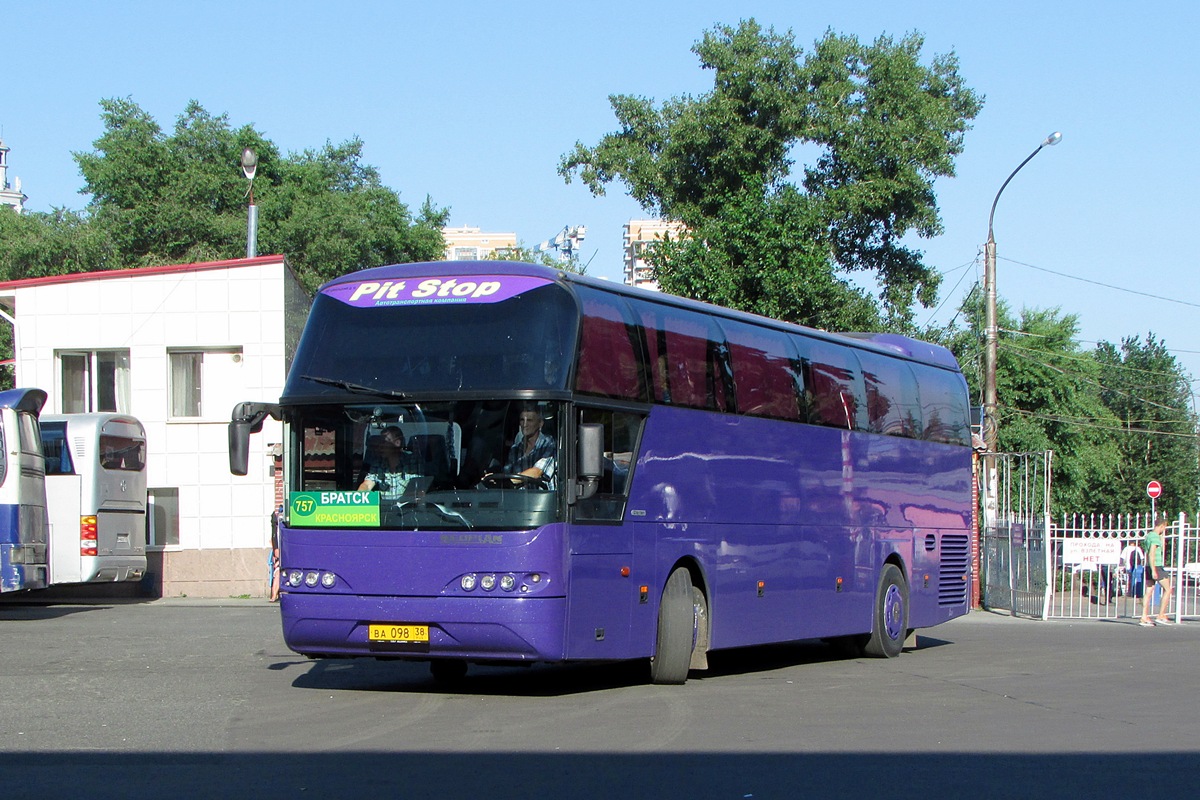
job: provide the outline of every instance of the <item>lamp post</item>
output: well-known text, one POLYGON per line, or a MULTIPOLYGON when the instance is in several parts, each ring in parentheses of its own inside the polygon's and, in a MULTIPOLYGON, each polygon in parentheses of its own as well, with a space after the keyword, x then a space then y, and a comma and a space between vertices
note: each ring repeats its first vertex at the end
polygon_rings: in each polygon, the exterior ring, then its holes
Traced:
POLYGON ((1044 147, 1058 144, 1062 137, 1059 131, 1051 134, 1013 170, 997 192, 989 213, 988 236, 985 248, 985 327, 984 414, 984 439, 987 455, 985 462, 985 525, 995 524, 998 498, 998 485, 995 460, 998 444, 998 426, 996 376, 998 340, 998 328, 996 306, 996 245, 993 233, 993 221, 996 207, 1002 193, 1014 176, 1044 147))
POLYGON ((240 161, 242 170, 249 183, 248 198, 249 196, 246 258, 255 258, 257 249, 257 208, 254 201, 253 190, 253 183, 258 163, 256 154, 251 148, 245 148, 240 161))

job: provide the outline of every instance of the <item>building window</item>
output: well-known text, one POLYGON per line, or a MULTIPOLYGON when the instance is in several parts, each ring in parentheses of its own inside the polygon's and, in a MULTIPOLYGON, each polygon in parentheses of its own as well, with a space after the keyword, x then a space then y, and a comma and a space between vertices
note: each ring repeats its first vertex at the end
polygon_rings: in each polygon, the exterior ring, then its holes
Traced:
POLYGON ((232 407, 241 400, 243 381, 241 375, 242 353, 240 348, 213 350, 176 350, 168 352, 170 375, 170 416, 174 418, 187 418, 228 419, 232 407))
POLYGON ((148 521, 147 542, 149 546, 161 547, 179 544, 179 489, 173 488, 151 488, 147 489, 148 507, 147 523, 148 521))
POLYGON ((452 260, 459 261, 479 260, 479 248, 473 247, 464 247, 460 246, 454 248, 452 260))
POLYGON ((130 409, 130 362, 128 350, 111 350, 107 351, 72 351, 59 353, 61 384, 62 413, 109 412, 129 413, 130 409))

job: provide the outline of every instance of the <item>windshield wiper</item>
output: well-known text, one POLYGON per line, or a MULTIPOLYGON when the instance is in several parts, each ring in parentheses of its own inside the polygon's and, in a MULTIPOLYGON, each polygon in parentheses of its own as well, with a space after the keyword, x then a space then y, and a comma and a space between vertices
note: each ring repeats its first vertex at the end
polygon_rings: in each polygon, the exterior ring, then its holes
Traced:
POLYGON ((406 399, 410 396, 403 392, 372 387, 345 381, 309 375, 302 375, 303 379, 345 390, 349 392, 387 398, 406 399))

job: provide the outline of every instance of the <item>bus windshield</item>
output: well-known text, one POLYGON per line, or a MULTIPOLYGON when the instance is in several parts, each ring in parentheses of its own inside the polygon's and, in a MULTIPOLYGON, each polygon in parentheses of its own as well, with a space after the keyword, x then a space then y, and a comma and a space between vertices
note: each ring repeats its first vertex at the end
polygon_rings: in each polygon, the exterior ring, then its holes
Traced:
POLYGON ((564 411, 561 403, 509 400, 301 405, 291 409, 292 463, 289 523, 294 527, 369 528, 404 530, 507 530, 536 528, 561 519, 558 466, 562 462, 559 430, 564 411))
POLYGON ((448 279, 340 283, 327 286, 316 297, 283 394, 285 402, 325 401, 348 393, 402 393, 405 398, 424 393, 511 391, 516 388, 539 391, 564 390, 577 332, 578 310, 568 290, 545 279, 525 276, 477 276, 473 281, 448 279), (405 299, 390 299, 395 285, 407 287, 405 299), (452 294, 460 286, 474 291, 459 297, 452 294), (446 297, 439 296, 437 286, 449 286, 446 297), (421 286, 430 286, 427 297, 422 294, 421 286))

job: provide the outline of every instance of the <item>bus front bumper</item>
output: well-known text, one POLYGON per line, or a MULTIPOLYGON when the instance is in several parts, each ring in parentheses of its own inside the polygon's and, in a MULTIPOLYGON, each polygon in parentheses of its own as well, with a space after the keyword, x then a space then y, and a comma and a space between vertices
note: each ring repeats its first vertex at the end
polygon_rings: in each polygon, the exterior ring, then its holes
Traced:
POLYGON ((528 598, 484 597, 387 597, 285 592, 281 595, 281 612, 285 642, 293 651, 310 656, 365 656, 411 658, 453 658, 483 661, 562 661, 565 657, 566 599, 561 597, 528 598), (428 642, 370 642, 368 633, 371 625, 401 625, 428 628, 428 642))

